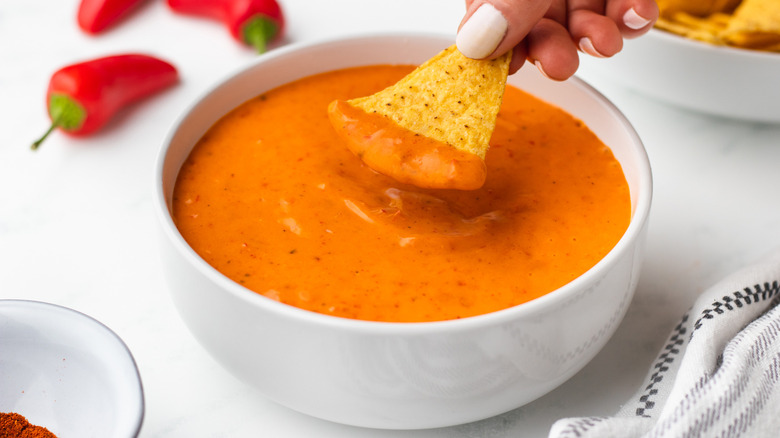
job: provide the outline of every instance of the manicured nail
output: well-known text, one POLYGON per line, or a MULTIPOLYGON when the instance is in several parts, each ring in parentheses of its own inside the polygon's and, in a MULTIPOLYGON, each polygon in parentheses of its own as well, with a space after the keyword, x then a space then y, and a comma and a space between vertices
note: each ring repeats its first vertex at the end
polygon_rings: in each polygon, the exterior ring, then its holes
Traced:
POLYGON ((534 64, 539 71, 542 75, 549 79, 551 79, 544 70, 540 61, 538 60, 534 61, 534 64))
POLYGON ((632 8, 623 15, 623 20, 626 26, 632 29, 640 29, 646 26, 650 23, 650 20, 645 18, 640 15, 632 8))
POLYGON ((595 57, 604 58, 605 56, 598 51, 594 46, 592 40, 588 37, 584 37, 579 40, 579 47, 581 51, 595 57))
POLYGON ((493 6, 489 3, 485 3, 476 10, 459 31, 456 38, 456 44, 460 52, 464 55, 470 58, 479 59, 489 56, 496 48, 502 40, 507 30, 508 25, 506 20, 502 14, 493 6))

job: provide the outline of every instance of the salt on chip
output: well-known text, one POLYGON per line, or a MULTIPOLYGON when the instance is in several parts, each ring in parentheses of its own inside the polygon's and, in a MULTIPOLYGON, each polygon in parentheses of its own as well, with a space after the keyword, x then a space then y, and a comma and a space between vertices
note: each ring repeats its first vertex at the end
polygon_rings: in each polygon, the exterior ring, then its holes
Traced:
POLYGON ((495 126, 497 114, 502 102, 512 51, 494 60, 476 60, 465 57, 453 45, 431 58, 395 84, 373 95, 347 101, 351 105, 369 113, 377 113, 390 119, 400 126, 415 133, 449 145, 461 151, 472 153, 484 159, 495 126))

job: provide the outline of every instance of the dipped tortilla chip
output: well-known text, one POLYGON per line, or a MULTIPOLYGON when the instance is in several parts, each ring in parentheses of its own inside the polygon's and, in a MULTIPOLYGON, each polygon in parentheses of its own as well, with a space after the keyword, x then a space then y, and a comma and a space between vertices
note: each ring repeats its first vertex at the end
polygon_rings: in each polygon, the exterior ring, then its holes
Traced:
POLYGON ((352 105, 368 113, 380 114, 390 119, 398 125, 415 133, 449 145, 461 151, 468 152, 484 159, 495 126, 497 114, 501 104, 506 83, 511 56, 510 52, 494 60, 476 60, 465 57, 453 45, 427 61, 397 83, 373 95, 347 101, 352 105))

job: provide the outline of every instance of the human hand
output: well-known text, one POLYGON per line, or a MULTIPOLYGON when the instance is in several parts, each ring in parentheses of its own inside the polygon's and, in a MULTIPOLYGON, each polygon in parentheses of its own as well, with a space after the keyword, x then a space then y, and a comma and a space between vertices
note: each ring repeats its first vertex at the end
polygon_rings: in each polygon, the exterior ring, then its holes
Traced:
POLYGON ((647 32, 658 17, 658 8, 654 0, 466 0, 467 11, 459 27, 456 43, 460 51, 466 56, 477 59, 498 57, 509 50, 514 50, 510 73, 516 72, 526 60, 532 62, 547 77, 557 80, 564 80, 573 75, 579 66, 579 51, 597 57, 611 57, 622 49, 623 39, 636 37, 647 32))

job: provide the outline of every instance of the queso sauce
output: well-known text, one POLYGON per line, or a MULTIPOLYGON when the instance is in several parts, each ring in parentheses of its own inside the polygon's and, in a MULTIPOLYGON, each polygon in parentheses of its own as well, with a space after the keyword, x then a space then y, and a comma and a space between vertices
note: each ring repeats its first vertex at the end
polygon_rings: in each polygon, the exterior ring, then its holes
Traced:
POLYGON ((224 116, 202 137, 182 166, 173 194, 173 218, 183 237, 204 260, 231 279, 264 296, 296 307, 334 316, 377 321, 416 322, 456 319, 500 310, 532 300, 566 284, 593 266, 616 244, 628 226, 631 208, 628 187, 620 165, 609 150, 586 126, 563 111, 508 85, 486 159, 487 177, 480 190, 436 190, 407 185, 372 170, 345 146, 328 121, 328 103, 371 94, 396 82, 413 69, 409 66, 374 66, 339 70, 298 80, 251 99, 224 116))
POLYGON ((379 114, 368 113, 345 102, 335 101, 328 106, 328 112, 333 128, 345 141, 345 145, 363 160, 369 167, 398 181, 419 187, 470 190, 478 189, 484 184, 487 170, 483 159, 472 153, 459 150, 449 145, 415 133, 396 124, 391 120, 379 114))

